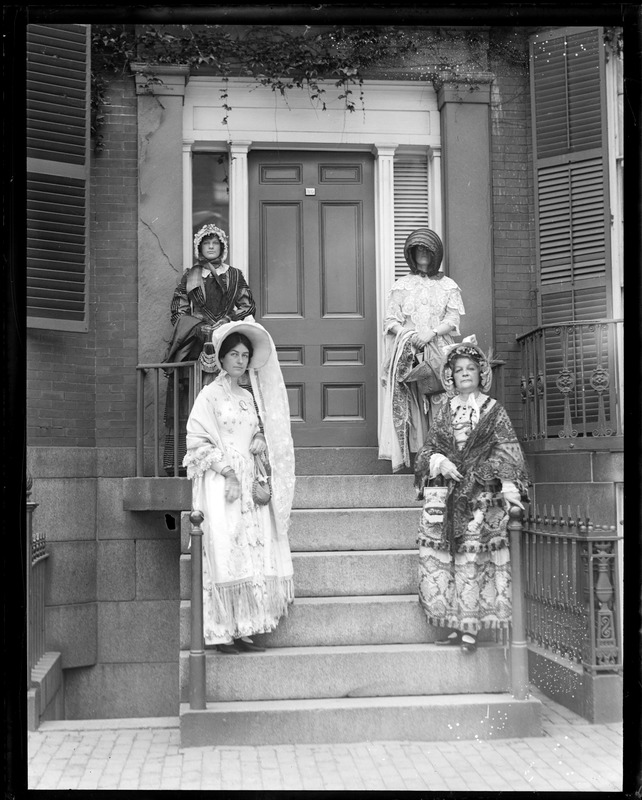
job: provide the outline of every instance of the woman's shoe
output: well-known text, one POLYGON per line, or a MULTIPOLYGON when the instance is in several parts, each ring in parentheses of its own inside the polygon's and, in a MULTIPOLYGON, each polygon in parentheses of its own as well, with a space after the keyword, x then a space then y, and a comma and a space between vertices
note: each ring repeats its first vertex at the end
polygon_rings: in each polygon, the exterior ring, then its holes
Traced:
POLYGON ((471 634, 466 633, 461 636, 461 648, 463 652, 468 653, 474 653, 477 649, 477 643, 476 636, 471 634))
POLYGON ((239 651, 235 645, 231 644, 218 644, 217 647, 218 651, 224 654, 230 655, 234 655, 239 654, 239 651))
POLYGON ((461 644, 462 640, 462 636, 461 632, 457 631, 453 631, 447 638, 443 640, 439 640, 435 641, 435 645, 442 646, 456 646, 461 644))
POLYGON ((247 641, 243 639, 239 639, 234 641, 234 646, 240 650, 243 650, 247 652, 265 652, 265 648, 255 644, 251 641, 247 641))

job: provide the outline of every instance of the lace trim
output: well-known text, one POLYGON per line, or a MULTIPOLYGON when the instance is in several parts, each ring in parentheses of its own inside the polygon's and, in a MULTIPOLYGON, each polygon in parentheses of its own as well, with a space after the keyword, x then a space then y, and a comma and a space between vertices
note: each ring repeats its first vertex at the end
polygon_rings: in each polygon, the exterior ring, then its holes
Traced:
POLYGON ((287 577, 266 577, 265 582, 257 587, 252 580, 223 585, 211 585, 204 588, 204 604, 207 611, 205 615, 205 638, 207 642, 227 636, 234 638, 272 631, 276 628, 281 618, 287 615, 289 605, 294 601, 294 587, 293 576, 287 577), (257 599, 257 593, 263 596, 263 603, 257 599))
POLYGON ((223 460, 224 455, 221 449, 211 444, 206 444, 187 452, 182 463, 187 469, 187 477, 191 480, 202 476, 207 470, 212 468, 215 464, 219 463, 223 460))

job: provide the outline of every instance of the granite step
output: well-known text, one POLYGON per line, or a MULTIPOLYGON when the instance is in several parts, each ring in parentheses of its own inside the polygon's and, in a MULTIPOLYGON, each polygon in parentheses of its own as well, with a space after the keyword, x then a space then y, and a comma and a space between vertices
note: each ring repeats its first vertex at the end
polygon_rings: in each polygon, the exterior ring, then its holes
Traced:
MULTIPOLYGON (((321 698, 224 702, 209 702, 204 710, 192 710, 184 702, 180 708, 180 734, 182 747, 199 746, 307 744, 388 741, 432 741, 477 740, 542 736, 541 702, 535 699, 515 700, 509 693, 493 694, 482 693, 458 695, 321 698)), ((232 657, 239 660, 245 656, 232 657)))
MULTIPOLYGON (((243 653, 239 656, 224 655, 215 650, 206 650, 206 698, 219 702, 233 701, 422 695, 493 693, 507 692, 510 688, 508 661, 503 647, 491 643, 482 643, 475 654, 465 654, 457 647, 438 647, 433 644, 409 644, 290 647, 267 650, 263 653, 243 653)), ((182 650, 180 658, 181 701, 188 700, 189 653, 182 650)))
MULTIPOLYGON (((392 474, 391 461, 378 459, 378 447, 295 447, 296 474, 300 476, 321 474, 332 475, 355 475, 392 474)), ((402 472, 407 474, 411 472, 411 468, 403 468, 402 472)))
MULTIPOLYGON (((428 624, 416 593, 405 595, 297 598, 275 630, 269 633, 253 636, 254 640, 267 648, 393 644, 411 644, 430 643, 444 637, 444 632, 428 624)), ((184 599, 180 606, 179 628, 180 648, 188 651, 190 647, 190 602, 184 599)), ((482 631, 478 637, 479 641, 495 641, 500 634, 490 631, 482 631)))
POLYGON ((414 476, 409 474, 398 474, 394 475, 323 475, 297 476, 293 504, 293 509, 312 508, 320 509, 333 508, 357 509, 366 508, 376 509, 387 508, 411 508, 420 509, 420 505, 416 498, 416 491, 414 487, 414 476))
MULTIPOLYGON (((292 553, 295 597, 316 597, 409 594, 418 589, 418 552, 414 550, 387 550, 302 552, 292 553)), ((180 558, 180 596, 183 601, 191 598, 191 555, 183 554, 180 558)))
MULTIPOLYGON (((414 508, 308 509, 296 509, 292 511, 289 535, 290 548, 293 553, 297 552, 357 550, 399 550, 416 548, 416 539, 421 509, 418 505, 414 508)), ((181 512, 181 553, 189 553, 190 531, 189 512, 181 512)))

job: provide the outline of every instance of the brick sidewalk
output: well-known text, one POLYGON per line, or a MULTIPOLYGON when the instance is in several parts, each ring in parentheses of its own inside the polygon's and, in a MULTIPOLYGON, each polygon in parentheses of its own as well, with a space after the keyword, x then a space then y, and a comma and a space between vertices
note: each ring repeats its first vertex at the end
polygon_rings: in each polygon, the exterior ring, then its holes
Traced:
POLYGON ((44 723, 39 731, 29 734, 29 789, 298 790, 402 790, 543 791, 622 791, 622 724, 593 725, 534 691, 543 702, 543 738, 433 742, 404 742, 394 741, 341 744, 179 748, 178 719, 44 723))

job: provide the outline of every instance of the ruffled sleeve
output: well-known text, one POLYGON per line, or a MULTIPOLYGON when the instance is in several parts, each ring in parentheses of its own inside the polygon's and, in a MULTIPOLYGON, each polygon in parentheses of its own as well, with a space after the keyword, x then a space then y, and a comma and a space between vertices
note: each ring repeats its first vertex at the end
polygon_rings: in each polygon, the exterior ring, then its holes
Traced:
POLYGON ((460 287, 454 281, 450 280, 450 286, 445 310, 442 321, 447 322, 454 327, 450 334, 460 335, 460 316, 465 313, 460 287))
POLYGON ((183 464, 187 469, 187 477, 193 479, 201 476, 209 469, 213 468, 224 459, 225 453, 218 427, 217 415, 215 409, 216 397, 220 390, 217 380, 203 388, 196 398, 187 423, 187 433, 186 440, 187 452, 183 460, 183 464))

